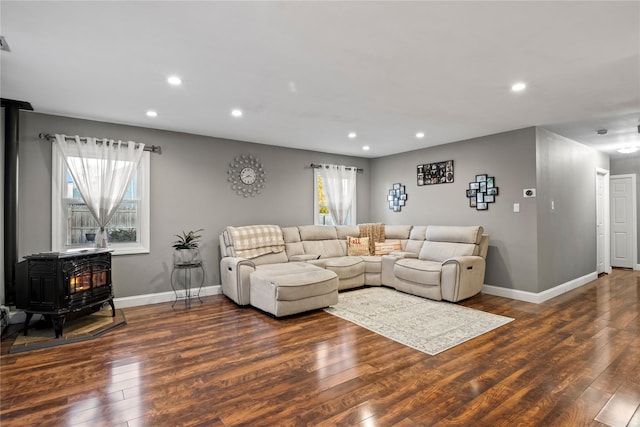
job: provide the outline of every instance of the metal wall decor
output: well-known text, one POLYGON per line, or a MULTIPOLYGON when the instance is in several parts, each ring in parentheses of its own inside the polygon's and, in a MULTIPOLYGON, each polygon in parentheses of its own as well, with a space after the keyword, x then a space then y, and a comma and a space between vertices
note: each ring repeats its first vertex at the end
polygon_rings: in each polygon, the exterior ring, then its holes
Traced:
POLYGON ((264 189, 266 180, 265 175, 265 171, 259 159, 251 155, 246 155, 237 156, 230 164, 228 171, 228 180, 231 184, 231 188, 235 191, 237 195, 241 195, 245 197, 253 197, 258 194, 264 189))
POLYGON ((476 208, 476 210, 488 210, 488 204, 495 202, 495 198, 499 193, 499 188, 495 186, 495 178, 487 176, 485 173, 480 175, 476 175, 474 182, 469 183, 469 187, 466 191, 466 195, 469 200, 471 208, 476 208))
POLYGON ((437 184, 448 183, 454 183, 454 161, 452 160, 447 161, 417 165, 417 185, 420 186, 437 184))
POLYGON ((401 212, 401 207, 406 205, 407 195, 405 191, 405 185, 401 185, 400 183, 395 183, 389 190, 388 194, 387 199, 389 205, 389 209, 395 212, 401 212))

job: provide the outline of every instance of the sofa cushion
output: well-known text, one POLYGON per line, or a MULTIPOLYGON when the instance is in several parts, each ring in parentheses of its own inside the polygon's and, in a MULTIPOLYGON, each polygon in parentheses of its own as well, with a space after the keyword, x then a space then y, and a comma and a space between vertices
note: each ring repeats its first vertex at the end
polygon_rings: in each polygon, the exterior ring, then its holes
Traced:
POLYGON ((426 240, 431 241, 445 242, 460 243, 479 244, 481 240, 483 232, 483 227, 479 226, 428 226, 426 230, 426 240))
POLYGON ((309 225, 305 226, 300 226, 298 227, 300 234, 301 240, 304 241, 329 240, 333 239, 334 240, 338 239, 336 228, 332 226, 309 225))
POLYGON ((334 239, 332 240, 311 240, 302 242, 305 254, 319 254, 323 258, 346 256, 346 241, 334 239))
POLYGON ((292 226, 294 227, 282 227, 283 238, 284 238, 285 243, 288 243, 301 242, 301 239, 298 227, 292 226))
POLYGON ((347 236, 347 252, 348 256, 366 256, 370 255, 369 246, 369 237, 359 237, 347 236))
POLYGON ((393 271, 396 277, 403 280, 424 285, 440 285, 441 270, 442 266, 440 262, 428 261, 410 258, 405 258, 397 260, 393 269, 393 271))
POLYGON ((473 255, 477 247, 476 245, 468 243, 435 242, 425 241, 419 254, 419 259, 432 261, 443 262, 448 259, 453 257, 473 255))
POLYGON ((381 259, 383 258, 376 256, 363 256, 361 257, 364 263, 365 267, 365 273, 380 273, 381 271, 381 259))
POLYGON ((412 225, 385 225, 385 235, 386 239, 399 239, 404 240, 409 239, 410 233, 412 229, 412 225))
POLYGON ((394 251, 401 251, 402 249, 400 240, 386 240, 385 242, 379 243, 375 243, 375 251, 374 255, 378 256, 387 255, 394 251))
POLYGON ((417 258, 417 254, 419 254, 423 245, 424 241, 425 240, 407 240, 405 246, 404 251, 407 252, 415 253, 417 258))
POLYGON ((346 240, 348 236, 359 236, 359 228, 356 224, 355 226, 335 226, 336 232, 339 240, 346 240))
POLYGON ((363 275, 365 271, 365 264, 361 257, 351 256, 342 256, 344 257, 330 258, 325 261, 324 267, 328 270, 334 271, 338 276, 339 279, 346 279, 363 275))
POLYGON ((288 242, 286 243, 285 244, 285 250, 290 260, 294 260, 293 258, 296 256, 300 256, 305 255, 303 243, 301 242, 288 242))
POLYGON ((409 237, 412 240, 416 240, 423 241, 425 240, 426 230, 427 226, 413 226, 409 237))
POLYGON ((257 288, 272 288, 277 301, 295 301, 315 296, 322 295, 337 291, 338 281, 335 273, 331 271, 323 269, 307 264, 310 268, 302 270, 294 269, 290 271, 283 270, 277 271, 273 271, 262 269, 251 273, 250 278, 252 291, 257 288))
POLYGON ((426 240, 422 246, 419 256, 420 260, 429 260, 442 262, 450 258, 460 256, 477 255, 479 248, 478 243, 481 242, 483 229, 481 226, 428 226, 426 232, 426 240))

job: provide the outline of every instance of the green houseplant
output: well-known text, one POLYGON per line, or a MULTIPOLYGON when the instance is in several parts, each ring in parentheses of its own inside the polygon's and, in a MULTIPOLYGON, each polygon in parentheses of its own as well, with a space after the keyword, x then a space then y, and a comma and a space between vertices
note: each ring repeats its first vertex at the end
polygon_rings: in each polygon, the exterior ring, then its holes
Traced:
POLYGON ((199 229, 197 230, 183 231, 181 235, 174 235, 179 239, 172 243, 172 247, 175 249, 174 254, 174 264, 188 264, 200 261, 199 252, 199 242, 202 236, 200 233, 204 229, 199 229))

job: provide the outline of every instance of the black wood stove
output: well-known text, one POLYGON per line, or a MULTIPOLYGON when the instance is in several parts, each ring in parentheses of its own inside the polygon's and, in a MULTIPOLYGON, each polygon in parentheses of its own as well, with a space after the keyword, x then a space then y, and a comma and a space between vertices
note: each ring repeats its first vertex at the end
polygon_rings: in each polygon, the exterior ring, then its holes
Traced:
POLYGON ((28 326, 33 314, 41 314, 52 322, 57 338, 61 336, 65 320, 70 315, 84 315, 98 310, 107 302, 111 307, 113 317, 115 313, 111 277, 111 254, 109 249, 88 249, 77 251, 43 253, 26 256, 24 261, 18 263, 16 267, 16 307, 25 311, 27 315, 24 326, 24 335, 27 335, 28 326))

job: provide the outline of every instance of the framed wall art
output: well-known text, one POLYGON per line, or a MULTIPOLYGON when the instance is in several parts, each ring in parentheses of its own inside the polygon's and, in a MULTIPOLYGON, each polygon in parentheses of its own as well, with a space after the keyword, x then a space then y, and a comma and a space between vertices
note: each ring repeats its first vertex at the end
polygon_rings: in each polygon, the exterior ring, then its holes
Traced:
POLYGON ((495 177, 488 176, 487 174, 476 175, 474 182, 470 182, 467 190, 466 191, 466 196, 469 200, 469 206, 478 210, 488 210, 489 204, 495 203, 495 198, 499 193, 498 187, 495 187, 495 177))
POLYGON ((395 212, 400 212, 402 207, 406 205, 407 195, 405 191, 405 185, 398 183, 394 183, 388 192, 387 200, 389 205, 389 209, 395 212))
POLYGON ((454 163, 453 159, 448 161, 445 161, 433 163, 423 164, 417 166, 417 185, 420 186, 447 183, 454 183, 454 163))

